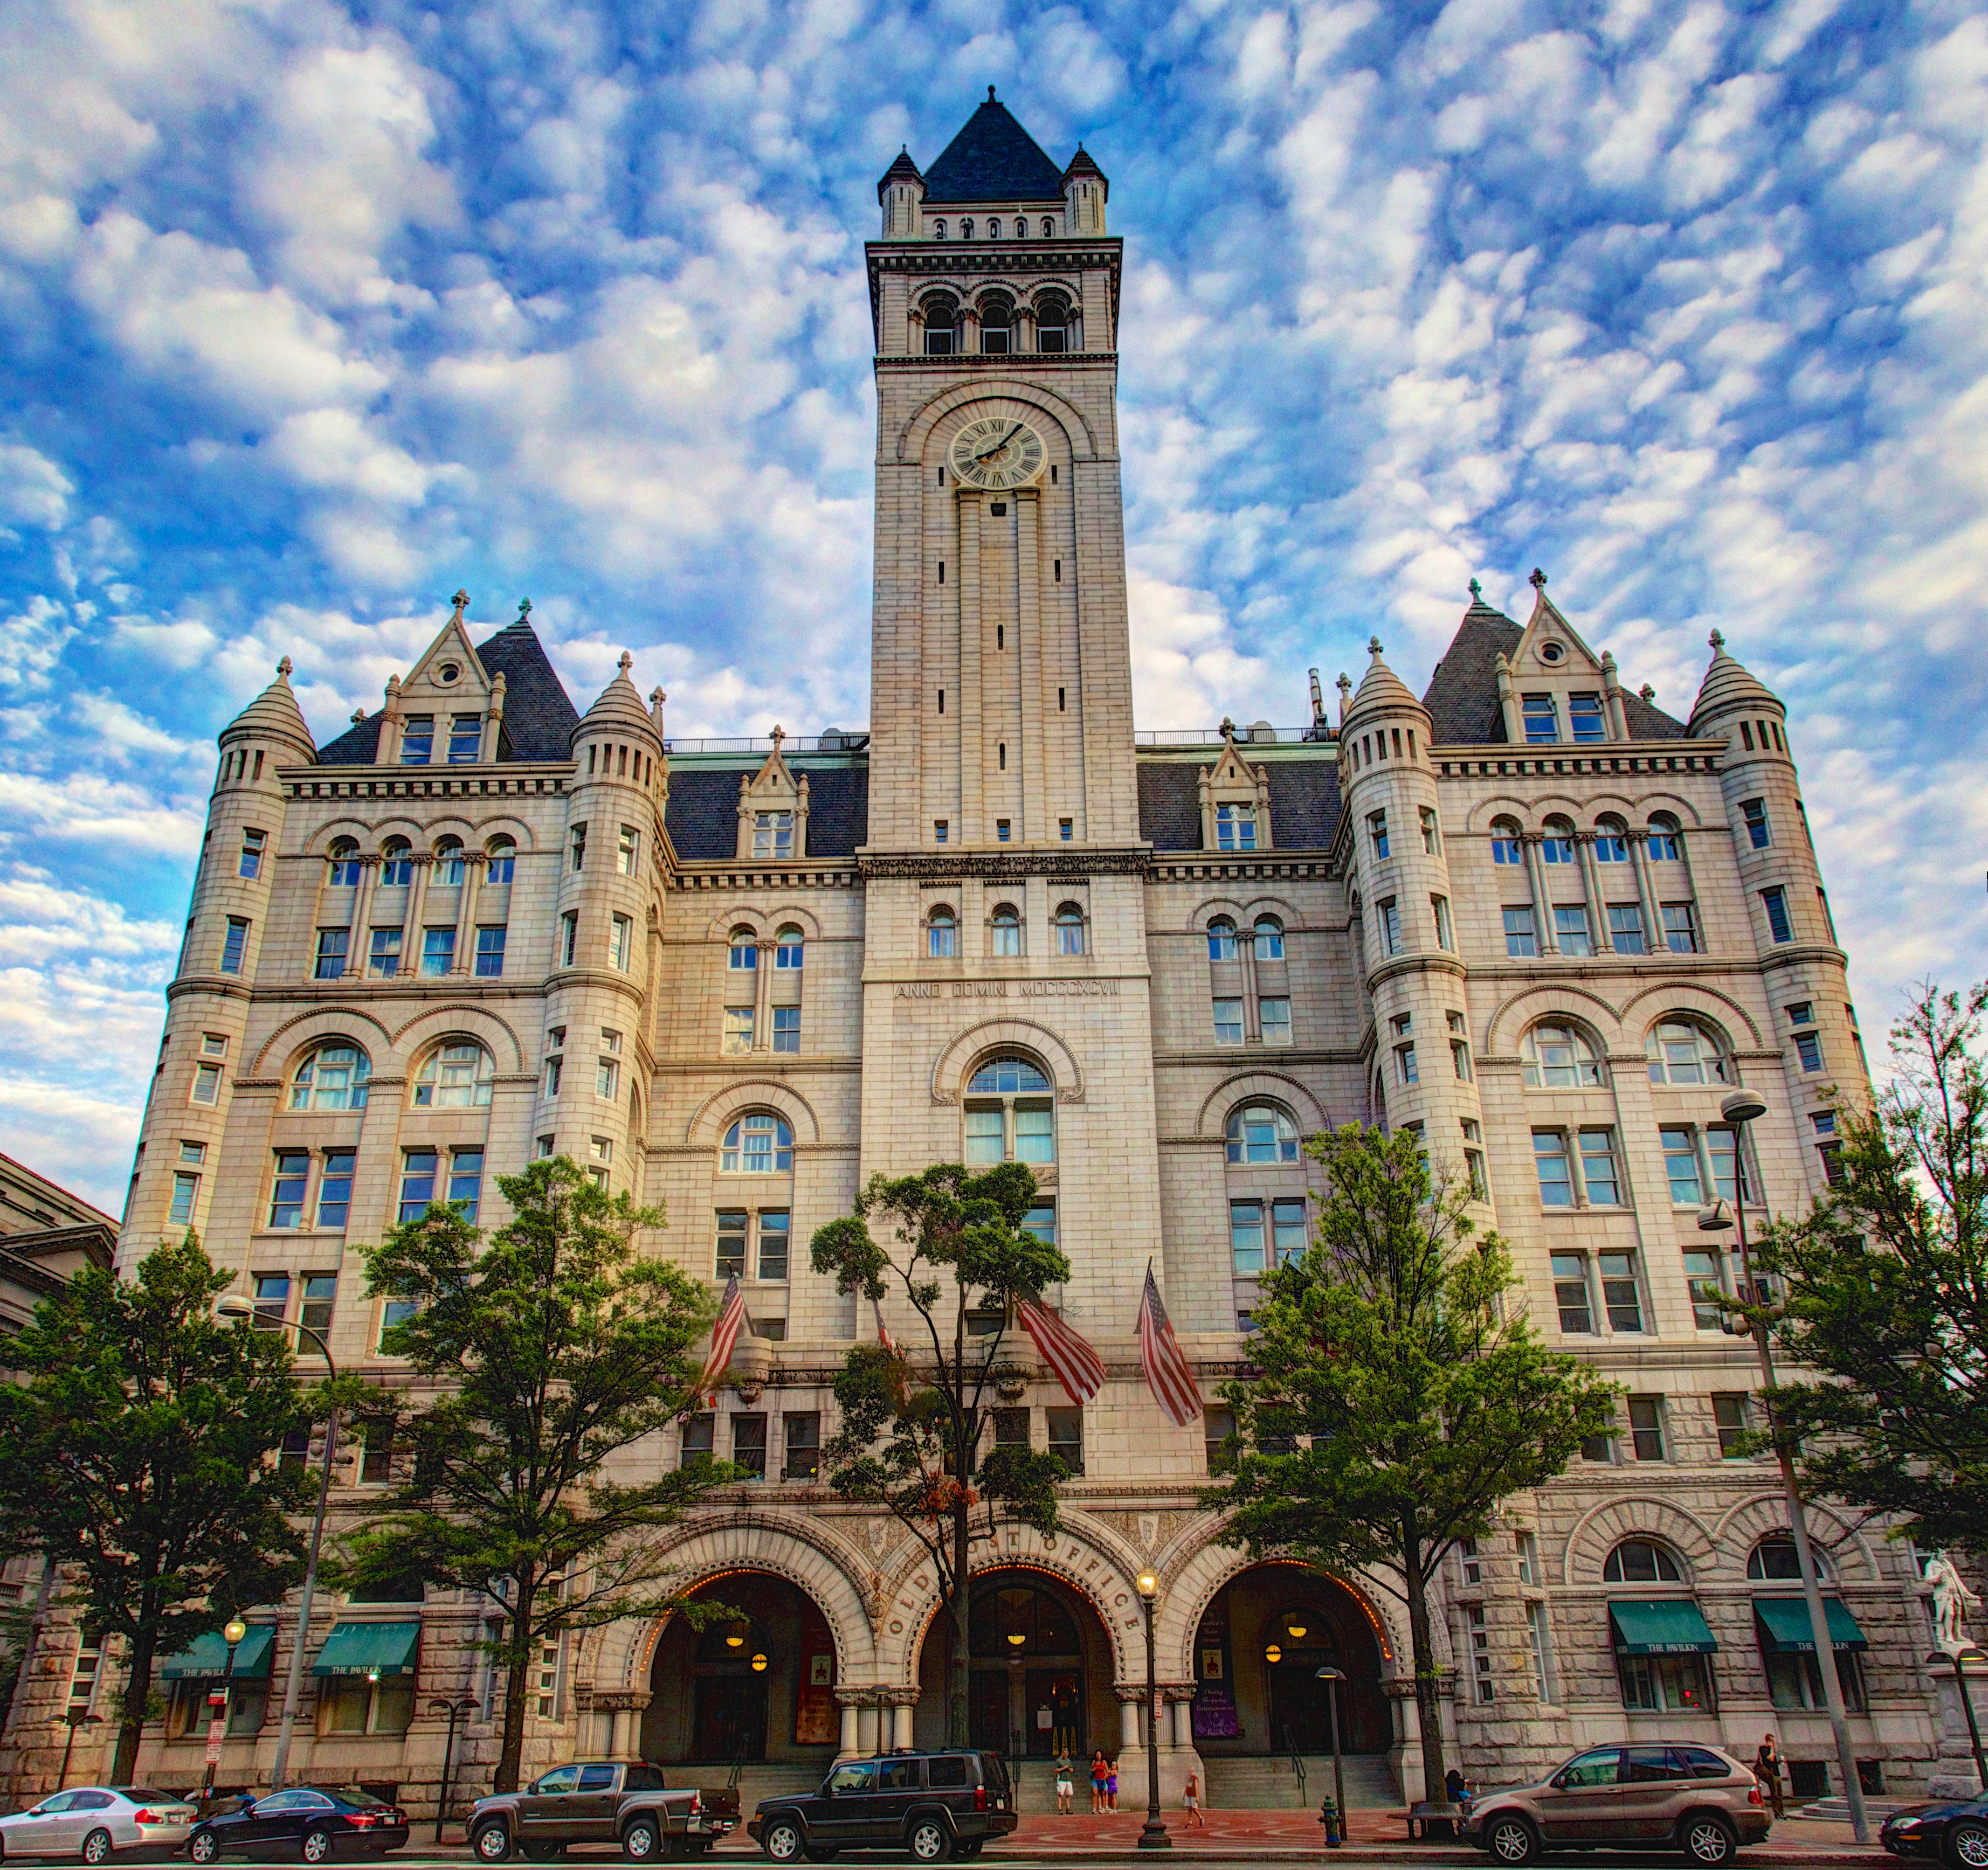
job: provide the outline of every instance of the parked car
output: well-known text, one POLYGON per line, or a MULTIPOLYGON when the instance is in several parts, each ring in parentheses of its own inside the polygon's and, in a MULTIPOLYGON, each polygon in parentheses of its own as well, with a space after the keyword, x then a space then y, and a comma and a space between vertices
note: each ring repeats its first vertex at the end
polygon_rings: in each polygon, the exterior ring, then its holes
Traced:
POLYGON ((1888 1816, 1881 1829, 1880 1841, 1887 1851, 1901 1857, 1942 1858, 1963 1870, 1988 1870, 1988 1796, 1939 1800, 1903 1808, 1888 1816))
POLYGON ((142 1787, 90 1787, 59 1791, 25 1811, 0 1818, 0 1858, 78 1857, 88 1865, 102 1865, 114 1856, 147 1851, 163 1855, 174 1852, 185 1842, 196 1815, 195 1807, 178 1796, 142 1787))
POLYGON ((1506 1865, 1527 1864, 1543 1850, 1610 1845, 1682 1851, 1699 1866, 1726 1865, 1740 1847, 1765 1841, 1772 1826, 1752 1769, 1730 1754, 1700 1743, 1652 1742, 1585 1750, 1539 1784, 1478 1794, 1462 1826, 1465 1838, 1506 1865))
POLYGON ((948 1750, 933 1753, 900 1752, 837 1764, 816 1792, 762 1800, 746 1828, 769 1858, 784 1865, 802 1855, 815 1862, 832 1858, 842 1849, 903 1848, 921 1864, 979 1855, 987 1841, 1014 1831, 1019 1823, 1009 1775, 1000 1755, 972 1750, 948 1750))
POLYGON ((572 1762, 552 1769, 521 1791, 492 1795, 475 1801, 468 1819, 467 1833, 474 1856, 484 1863, 501 1862, 518 1851, 537 1861, 551 1861, 572 1844, 620 1842, 624 1857, 638 1862, 701 1855, 733 1827, 731 1817, 706 1811, 702 1794, 696 1788, 669 1789, 662 1769, 647 1762, 572 1762))
POLYGON ((211 1865, 225 1853, 245 1852, 262 1855, 294 1851, 306 1864, 320 1864, 336 1855, 382 1855, 405 1845, 410 1832, 406 1813, 355 1787, 295 1787, 256 1798, 245 1794, 232 1810, 214 1811, 196 1824, 188 1841, 188 1856, 194 1865, 211 1865))

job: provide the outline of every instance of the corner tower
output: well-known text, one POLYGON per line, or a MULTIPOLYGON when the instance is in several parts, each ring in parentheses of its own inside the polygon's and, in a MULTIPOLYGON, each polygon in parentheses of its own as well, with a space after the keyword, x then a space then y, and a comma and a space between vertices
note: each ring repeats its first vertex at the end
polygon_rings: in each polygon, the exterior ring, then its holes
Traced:
POLYGON ((1105 234, 1107 179, 1082 150, 1059 168, 990 90, 989 97, 925 174, 901 154, 878 183, 883 237, 867 247, 879 400, 872 712, 872 769, 894 775, 871 800, 870 847, 879 852, 1067 843, 1126 847, 1138 837, 1115 397, 1121 243, 1105 234))

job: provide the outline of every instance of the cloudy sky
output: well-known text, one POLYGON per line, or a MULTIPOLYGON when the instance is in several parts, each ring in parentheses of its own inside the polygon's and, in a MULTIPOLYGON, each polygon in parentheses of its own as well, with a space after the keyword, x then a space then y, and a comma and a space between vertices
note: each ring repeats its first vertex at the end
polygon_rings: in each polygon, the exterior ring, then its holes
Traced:
POLYGON ((1510 609, 1537 563, 1577 626, 1684 713, 1714 624, 1794 709, 1808 800, 1869 1029, 1917 976, 1983 974, 1988 440, 1988 22, 1963 0, 1640 0, 1324 5, 1150 0, 1040 7, 841 0, 506 0, 429 11, 385 0, 12 0, 0 35, 0 1146, 114 1208, 127 1170, 220 727, 289 653, 313 727, 326 738, 432 634, 458 583, 492 624, 522 597, 583 701, 627 646, 683 733, 857 725, 866 718, 872 398, 861 244, 876 221, 874 181, 902 143, 928 164, 992 83, 1059 162, 1081 137, 1111 178, 1111 228, 1128 243, 1121 348, 1132 620, 1142 725, 1303 717, 1306 669, 1353 667, 1371 631, 1418 685, 1455 625, 1472 575, 1510 609))

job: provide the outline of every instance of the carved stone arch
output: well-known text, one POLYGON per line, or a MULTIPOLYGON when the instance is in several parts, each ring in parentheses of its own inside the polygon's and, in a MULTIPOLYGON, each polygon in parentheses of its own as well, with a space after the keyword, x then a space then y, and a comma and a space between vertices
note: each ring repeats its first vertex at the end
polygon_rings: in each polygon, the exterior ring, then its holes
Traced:
POLYGON ((1240 900, 1226 896, 1213 896, 1205 899, 1191 911, 1185 933, 1204 935, 1210 921, 1219 916, 1226 916, 1236 921, 1239 935, 1248 916, 1240 900))
POLYGON ((394 1046, 411 1063, 413 1055, 451 1030, 488 1043, 495 1033, 509 1042, 512 1055, 511 1070, 522 1070, 526 1062, 521 1039, 510 1023, 478 1003, 444 1003, 422 1007, 393 1033, 394 1046), (410 1041, 407 1036, 425 1025, 437 1028, 431 1035, 424 1034, 410 1041))
POLYGON ((1302 926, 1304 918, 1297 907, 1286 899, 1280 896, 1266 895, 1250 900, 1244 913, 1251 923, 1260 914, 1272 913, 1280 917, 1287 933, 1294 927, 1302 926))
POLYGON ((478 848, 486 847, 492 836, 501 835, 510 837, 520 853, 538 848, 529 823, 512 813, 498 812, 472 819, 478 848))
POLYGON ((1465 821, 1465 831, 1473 833, 1487 832, 1490 824, 1500 817, 1510 817, 1525 826, 1533 811, 1532 802, 1514 794, 1498 794, 1479 801, 1472 805, 1465 821))
POLYGON ((1535 797, 1531 802, 1530 819, 1534 825, 1542 825, 1548 817, 1563 817, 1570 820, 1577 828, 1581 823, 1585 802, 1570 794, 1551 793, 1535 797))
POLYGON ((281 1046, 286 1077, 288 1074, 289 1061, 294 1058, 306 1044, 331 1038, 353 1026, 370 1027, 377 1035, 381 1051, 390 1052, 395 1038, 375 1014, 358 1007, 326 1006, 299 1013, 278 1025, 263 1041, 244 1076, 262 1078, 272 1055, 281 1046))
POLYGON ((717 1148, 720 1136, 732 1119, 752 1109, 769 1109, 787 1120, 799 1141, 807 1144, 820 1142, 822 1130, 817 1112, 806 1098, 780 1080, 746 1078, 729 1084, 711 1095, 695 1109, 685 1127, 685 1140, 687 1146, 717 1148))
POLYGON ((1587 823, 1591 825, 1602 815, 1611 814, 1621 817, 1632 831, 1638 829, 1635 801, 1627 793, 1604 792, 1590 798, 1584 805, 1587 823))
POLYGON ((1205 1098, 1197 1116, 1196 1134, 1218 1140, 1225 1136, 1228 1116, 1236 1106, 1256 1099, 1290 1106, 1301 1129, 1307 1135, 1330 1127, 1330 1118, 1315 1094, 1299 1079, 1290 1074, 1265 1069, 1240 1072, 1220 1081, 1205 1098))
POLYGON ((1006 400, 1036 410, 1061 429, 1073 460, 1095 459, 1099 451, 1090 420, 1071 402, 1036 383, 994 376, 981 376, 935 393, 901 424, 895 442, 895 459, 901 463, 921 461, 931 431, 946 416, 968 403, 1006 400))
MULTIPOLYGON (((1765 1043, 1754 1018, 1736 998, 1715 987, 1695 981, 1655 984, 1632 994, 1623 1007, 1620 1015, 1626 1036, 1638 1021, 1635 1009, 1645 1001, 1658 998, 1684 1011, 1695 1011, 1723 1026, 1733 1018, 1740 1021, 1751 1040, 1752 1048, 1759 1048, 1765 1043), (1693 994, 1716 1003, 1719 1010, 1692 1004, 1693 994)), ((1655 1015, 1641 1018, 1641 1028, 1633 1035, 1639 1045, 1655 1015)))
MULTIPOLYGON (((1203 1528, 1202 1541, 1191 1551, 1160 1566, 1161 1605, 1155 1619, 1155 1649, 1158 1673, 1163 1679, 1193 1680, 1199 1679, 1193 1645, 1204 1615, 1221 1588, 1243 1574, 1266 1564, 1286 1565, 1301 1574, 1328 1577, 1354 1598, 1367 1615, 1381 1656, 1384 1675, 1406 1673, 1411 1653, 1405 1619, 1381 1593, 1359 1577, 1326 1572, 1297 1558, 1273 1554, 1261 1557, 1215 1542, 1203 1528)), ((1440 1648, 1446 1643, 1445 1619, 1436 1618, 1431 1631, 1440 1648)))
POLYGON ((721 943, 727 942, 733 930, 742 927, 751 927, 756 935, 764 936, 771 933, 764 911, 743 905, 733 905, 715 913, 706 925, 706 939, 721 943))
MULTIPOLYGON (((680 1594, 729 1571, 753 1571, 780 1578, 803 1592, 822 1613, 836 1646, 838 1679, 855 1686, 874 1678, 876 1650, 860 1560, 820 1522, 793 1514, 756 1509, 746 1514, 705 1515, 666 1531, 659 1543, 673 1566, 672 1588, 680 1594)), ((646 1687, 656 1646, 671 1622, 667 1615, 654 1619, 633 1618, 607 1626, 593 1661, 594 1688, 638 1689, 646 1687)))
POLYGON ((1687 829, 1705 829, 1706 820, 1689 799, 1668 791, 1654 791, 1638 795, 1634 805, 1646 825, 1648 815, 1654 810, 1668 811, 1678 818, 1682 828, 1687 829))
POLYGON ((454 837, 464 846, 465 852, 479 848, 474 821, 454 812, 428 822, 423 828, 428 849, 431 851, 444 837, 454 837))
POLYGON ((1485 1051, 1491 1055, 1513 1051, 1523 1033, 1537 1019, 1557 1011, 1598 1028, 1605 1055, 1625 1031, 1625 1014, 1597 992, 1570 982, 1552 981, 1530 985, 1504 998, 1493 1009, 1486 1027, 1485 1051), (1562 1001, 1580 1003, 1597 1011, 1586 1014, 1562 1001), (1501 1032, 1501 1023, 1513 1020, 1509 1032, 1501 1032))
MULTIPOLYGON (((1744 1580, 1750 1556, 1763 1537, 1789 1532, 1789 1521, 1785 1497, 1778 1493, 1759 1495, 1736 1504, 1721 1519, 1714 1531, 1733 1578, 1744 1580)), ((1838 1578, 1846 1581, 1877 1583, 1882 1576, 1875 1558, 1861 1528, 1825 1502, 1805 1502, 1807 1524, 1810 1541, 1823 1548, 1838 1578)))
POLYGON ((965 1028, 943 1046, 934 1062, 929 1082, 931 1102, 938 1106, 957 1104, 969 1066, 982 1054, 1009 1048, 1036 1054, 1047 1065, 1059 1105, 1084 1102, 1085 1080, 1081 1065, 1063 1039, 1050 1028, 1032 1020, 1008 1017, 986 1020, 965 1028))
POLYGON ((350 837, 364 849, 374 835, 374 828, 368 820, 349 813, 343 813, 319 822, 305 834, 303 847, 306 854, 326 855, 333 842, 342 837, 350 837))
POLYGON ((776 935, 782 926, 791 923, 802 927, 804 940, 810 942, 823 938, 819 917, 812 911, 796 904, 789 903, 768 910, 764 915, 769 935, 776 935))
POLYGON ((426 821, 404 814, 394 814, 374 822, 371 830, 377 849, 393 838, 404 838, 416 852, 426 849, 428 829, 426 821))
POLYGON ((1643 1535, 1662 1544, 1680 1558, 1685 1583, 1694 1587, 1709 1579, 1716 1568, 1719 1554, 1716 1538, 1703 1521, 1673 1500, 1658 1497, 1618 1496, 1598 1504, 1578 1521, 1568 1536, 1563 1560, 1563 1583, 1587 1585, 1601 1583, 1602 1567, 1610 1551, 1624 1539, 1643 1535))

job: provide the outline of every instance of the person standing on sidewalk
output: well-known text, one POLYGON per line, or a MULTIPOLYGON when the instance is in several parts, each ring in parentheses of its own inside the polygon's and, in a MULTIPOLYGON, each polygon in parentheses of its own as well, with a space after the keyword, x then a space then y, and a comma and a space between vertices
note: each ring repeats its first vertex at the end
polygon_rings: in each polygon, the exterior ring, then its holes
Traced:
POLYGON ((1114 1814, 1117 1811, 1118 1781, 1117 1762, 1107 1760, 1107 1791, 1108 1811, 1114 1814))
POLYGON ((1067 1754, 1060 1755, 1056 1764, 1056 1777, 1055 1786, 1058 1814, 1070 1815, 1073 1811, 1073 1784, 1071 1763, 1067 1754))
POLYGON ((1090 1767, 1090 1780, 1094 1815, 1101 1814, 1105 1811, 1105 1797, 1108 1774, 1104 1757, 1100 1750, 1094 1753, 1090 1767))
POLYGON ((1754 1765, 1755 1775, 1772 1809, 1774 1818, 1778 1821, 1783 1817, 1783 1797, 1781 1780, 1781 1760, 1777 1751, 1774 1734, 1771 1731, 1766 1733, 1756 1753, 1754 1765))
POLYGON ((1188 1827, 1205 1826, 1205 1820, 1202 1814, 1198 1776, 1191 1770, 1186 1779, 1184 1789, 1184 1805, 1188 1827))

